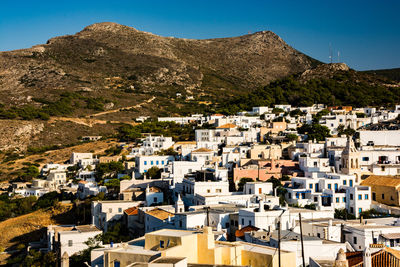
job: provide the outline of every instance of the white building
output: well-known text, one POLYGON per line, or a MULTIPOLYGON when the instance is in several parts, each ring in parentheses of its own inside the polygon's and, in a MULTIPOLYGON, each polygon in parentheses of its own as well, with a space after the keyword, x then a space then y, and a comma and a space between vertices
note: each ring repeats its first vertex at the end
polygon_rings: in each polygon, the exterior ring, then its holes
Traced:
POLYGON ((133 148, 131 154, 136 156, 143 155, 152 155, 156 152, 160 151, 161 150, 165 150, 172 147, 174 144, 172 137, 156 136, 152 136, 150 135, 143 139, 143 142, 141 146, 133 148))
POLYGON ((111 200, 107 201, 93 201, 91 204, 92 224, 98 228, 107 231, 109 224, 122 218, 123 214, 123 211, 127 209, 133 207, 138 206, 143 202, 139 201, 128 201, 111 200))
POLYGON ((174 156, 169 155, 163 156, 158 156, 154 155, 152 156, 137 156, 135 159, 136 169, 139 174, 143 174, 147 172, 149 168, 156 167, 162 169, 166 167, 169 163, 175 160, 174 156))
MULTIPOLYGON (((47 247, 49 251, 55 251, 58 255, 62 255, 66 252, 70 256, 88 248, 88 246, 85 242, 90 238, 94 238, 103 232, 93 225, 81 225, 77 226, 73 225, 64 225, 60 226, 50 225, 47 228, 47 247)), ((98 245, 102 245, 102 241, 98 241, 98 245)))

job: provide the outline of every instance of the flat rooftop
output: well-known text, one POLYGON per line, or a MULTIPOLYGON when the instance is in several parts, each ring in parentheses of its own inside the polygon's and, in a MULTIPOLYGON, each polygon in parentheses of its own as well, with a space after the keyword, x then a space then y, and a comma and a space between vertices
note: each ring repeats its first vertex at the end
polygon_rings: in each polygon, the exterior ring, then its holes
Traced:
POLYGON ((145 234, 148 235, 156 235, 165 236, 178 237, 191 235, 195 233, 194 231, 179 230, 167 229, 163 229, 153 232, 145 234))

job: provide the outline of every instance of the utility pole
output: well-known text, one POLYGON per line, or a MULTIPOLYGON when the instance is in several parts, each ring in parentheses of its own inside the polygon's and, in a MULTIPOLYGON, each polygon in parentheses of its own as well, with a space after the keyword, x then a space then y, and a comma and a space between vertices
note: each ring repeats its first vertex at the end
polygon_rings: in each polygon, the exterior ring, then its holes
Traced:
POLYGON ((206 207, 207 219, 207 226, 209 226, 209 211, 210 207, 206 207))
POLYGON ((302 225, 301 217, 301 213, 299 213, 299 217, 300 229, 301 247, 302 251, 302 255, 303 267, 306 267, 305 263, 304 250, 303 236, 302 225))
POLYGON ((281 267, 281 226, 280 217, 277 224, 278 226, 278 266, 281 267))

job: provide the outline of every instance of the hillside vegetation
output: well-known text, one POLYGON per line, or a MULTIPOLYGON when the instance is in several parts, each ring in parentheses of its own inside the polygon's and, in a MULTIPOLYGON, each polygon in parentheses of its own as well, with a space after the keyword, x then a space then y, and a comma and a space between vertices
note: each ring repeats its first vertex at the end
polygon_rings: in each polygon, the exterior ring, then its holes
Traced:
POLYGON ((350 105, 355 107, 376 106, 393 106, 397 103, 400 103, 400 86, 393 82, 381 79, 372 75, 357 72, 353 70, 340 70, 324 72, 320 70, 327 66, 319 66, 315 72, 307 72, 302 74, 294 75, 281 79, 275 81, 266 86, 249 93, 246 93, 218 106, 217 111, 227 114, 232 114, 244 110, 249 110, 254 106, 269 106, 275 104, 290 104, 294 106, 310 106, 316 103, 321 103, 329 105, 350 105))

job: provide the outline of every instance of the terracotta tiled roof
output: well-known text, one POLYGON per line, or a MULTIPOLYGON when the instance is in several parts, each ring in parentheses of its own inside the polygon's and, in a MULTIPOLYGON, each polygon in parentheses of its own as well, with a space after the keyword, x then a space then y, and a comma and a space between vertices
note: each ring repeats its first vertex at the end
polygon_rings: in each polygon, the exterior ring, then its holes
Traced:
POLYGON ((125 214, 128 215, 137 215, 138 213, 138 208, 136 207, 133 207, 129 208, 125 210, 124 211, 125 214))
POLYGON ((250 226, 246 226, 240 229, 241 230, 236 230, 235 235, 237 237, 242 237, 244 236, 246 232, 257 231, 260 229, 254 226, 248 225, 250 226))
MULTIPOLYGON (((400 264, 400 251, 392 249, 388 247, 385 247, 381 250, 371 254, 371 267, 392 266, 396 262, 398 265, 395 266, 397 266, 400 264)), ((355 266, 361 266, 359 265, 363 263, 363 251, 359 251, 355 252, 347 252, 346 254, 346 258, 348 262, 348 266, 350 267, 355 266)))
POLYGON ((212 115, 214 116, 225 116, 222 114, 217 114, 219 113, 212 115))
POLYGON ((236 128, 238 127, 234 124, 229 123, 227 124, 226 124, 216 127, 218 129, 223 129, 232 128, 236 128))
POLYGON ((194 144, 194 145, 198 143, 195 141, 178 141, 180 142, 176 142, 175 145, 185 145, 194 144))
POLYGON ((155 208, 155 209, 147 211, 146 213, 161 220, 169 219, 167 218, 169 217, 174 217, 174 214, 170 212, 163 210, 159 208, 155 208))
POLYGON ((205 148, 198 148, 200 149, 193 150, 192 153, 196 153, 207 152, 212 152, 213 150, 205 148))
POLYGON ((88 182, 83 180, 78 182, 82 184, 87 184, 88 182))
POLYGON ((379 186, 394 187, 396 188, 400 186, 400 177, 396 176, 385 176, 371 175, 366 179, 361 182, 361 185, 370 186, 379 186))

